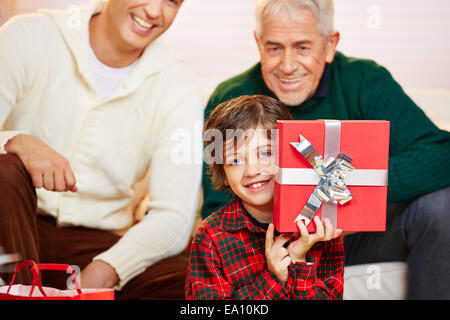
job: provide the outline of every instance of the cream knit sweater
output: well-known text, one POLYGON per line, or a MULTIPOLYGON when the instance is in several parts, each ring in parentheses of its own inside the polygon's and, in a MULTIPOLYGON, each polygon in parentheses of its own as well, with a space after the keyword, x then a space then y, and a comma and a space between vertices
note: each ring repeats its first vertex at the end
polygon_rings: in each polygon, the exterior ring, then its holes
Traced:
POLYGON ((4 144, 20 131, 37 137, 69 160, 77 181, 78 192, 50 192, 43 189, 37 189, 39 212, 54 216, 60 226, 73 225, 113 231, 128 229, 117 244, 94 259, 104 260, 114 267, 120 278, 119 290, 131 279, 159 260, 179 253, 186 246, 193 223, 201 179, 201 167, 203 107, 201 91, 197 81, 174 55, 166 49, 160 40, 156 40, 147 48, 136 66, 106 101, 101 102, 93 86, 89 62, 89 20, 93 14, 100 11, 105 2, 93 1, 82 8, 79 25, 73 24, 71 13, 55 10, 15 17, 0 28, 0 153, 5 153, 4 144), (150 167, 148 214, 140 223, 133 225, 133 212, 129 205, 133 198, 132 186, 144 176, 150 167))

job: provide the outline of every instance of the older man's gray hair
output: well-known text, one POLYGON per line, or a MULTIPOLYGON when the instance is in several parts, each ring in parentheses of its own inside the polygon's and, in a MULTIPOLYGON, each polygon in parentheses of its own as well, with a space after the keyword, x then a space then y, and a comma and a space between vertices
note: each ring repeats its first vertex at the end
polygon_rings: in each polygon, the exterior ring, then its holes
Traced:
POLYGON ((266 17, 274 17, 282 14, 283 17, 294 20, 297 18, 294 15, 297 9, 304 8, 310 9, 315 15, 318 21, 318 27, 321 34, 327 39, 334 29, 334 9, 333 0, 258 0, 255 12, 256 24, 255 29, 257 37, 261 38, 263 30, 262 31, 263 19, 266 17))

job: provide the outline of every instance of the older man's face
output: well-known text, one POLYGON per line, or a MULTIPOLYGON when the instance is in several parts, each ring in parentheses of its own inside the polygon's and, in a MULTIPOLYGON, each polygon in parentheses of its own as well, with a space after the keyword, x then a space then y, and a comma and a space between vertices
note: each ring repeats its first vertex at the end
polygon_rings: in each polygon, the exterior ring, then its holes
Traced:
POLYGON ((116 41, 120 41, 131 49, 143 49, 151 43, 169 28, 174 20, 183 0, 109 0, 107 13, 110 17, 113 23, 112 28, 115 29, 117 37, 116 41))
POLYGON ((299 9, 295 14, 297 18, 295 21, 278 16, 265 17, 262 26, 262 34, 260 38, 256 37, 261 59, 262 73, 265 82, 269 89, 274 92, 278 99, 287 105, 294 106, 302 103, 313 96, 318 86, 326 63, 331 63, 334 58, 335 50, 339 37, 339 33, 335 32, 330 36, 327 42, 319 31, 318 22, 313 12, 308 9, 299 9))

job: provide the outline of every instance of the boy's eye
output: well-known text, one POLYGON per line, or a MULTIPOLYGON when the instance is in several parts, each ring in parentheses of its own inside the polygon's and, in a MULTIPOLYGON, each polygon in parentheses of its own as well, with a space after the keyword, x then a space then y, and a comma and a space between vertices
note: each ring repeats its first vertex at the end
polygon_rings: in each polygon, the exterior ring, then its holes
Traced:
POLYGON ((238 158, 233 158, 235 159, 231 159, 228 164, 231 165, 239 165, 244 163, 244 161, 242 159, 238 158))
POLYGON ((271 151, 264 151, 260 152, 260 158, 266 158, 266 159, 271 157, 272 155, 271 151))

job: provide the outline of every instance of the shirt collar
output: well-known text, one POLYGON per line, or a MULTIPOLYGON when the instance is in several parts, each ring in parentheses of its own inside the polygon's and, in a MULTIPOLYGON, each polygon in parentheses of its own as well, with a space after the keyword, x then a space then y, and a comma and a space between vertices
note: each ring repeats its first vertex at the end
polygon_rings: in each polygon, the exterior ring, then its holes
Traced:
POLYGON ((329 64, 326 64, 321 78, 317 89, 313 96, 312 95, 311 99, 323 99, 327 97, 328 82, 329 72, 329 64))
MULTIPOLYGON (((85 78, 86 81, 92 85, 92 79, 89 56, 89 24, 93 15, 102 11, 107 2, 106 0, 93 0, 88 2, 80 8, 80 27, 72 28, 67 22, 72 13, 66 10, 45 9, 38 11, 47 15, 54 21, 73 56, 74 60, 78 67, 80 75, 85 78)), ((122 91, 109 98, 117 98, 128 94, 136 90, 147 77, 160 72, 181 61, 180 57, 168 48, 165 45, 161 38, 157 38, 150 44, 145 49, 136 65, 130 73, 127 79, 126 85, 122 91)))
POLYGON ((265 229, 261 226, 254 223, 250 217, 250 215, 243 206, 241 201, 239 197, 235 196, 233 198, 223 210, 223 214, 221 223, 221 227, 222 231, 235 232, 245 228, 252 232, 265 232, 265 229))
MULTIPOLYGON (((245 211, 246 214, 250 220, 254 225, 259 227, 265 231, 267 231, 269 224, 270 223, 263 223, 259 221, 251 215, 247 212, 249 211, 245 211)), ((282 234, 275 229, 274 230, 274 235, 277 236, 282 234)))

